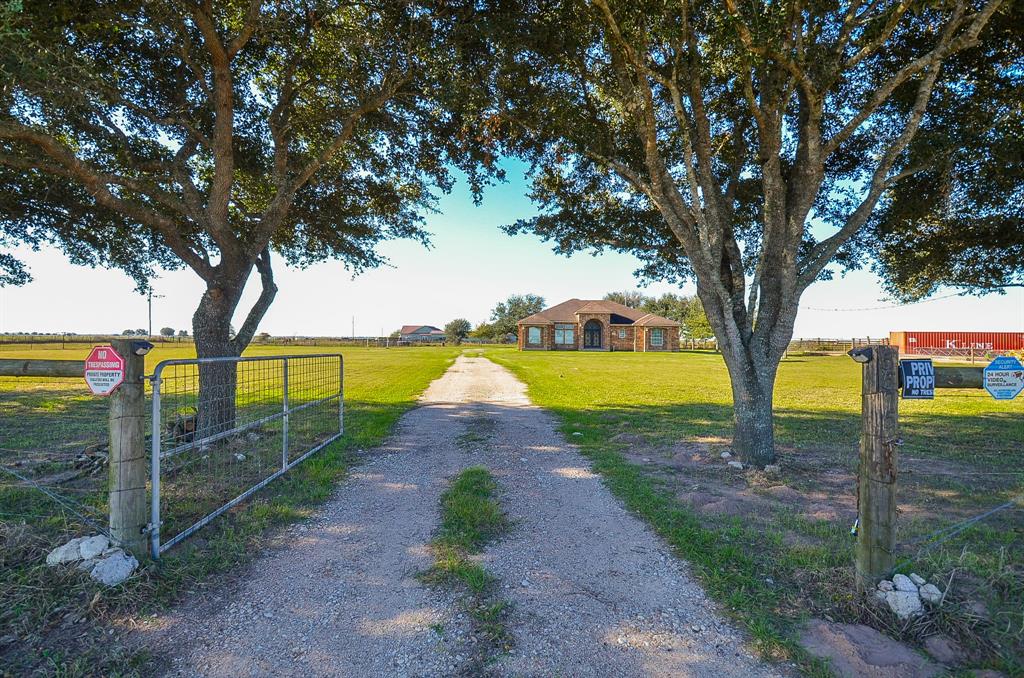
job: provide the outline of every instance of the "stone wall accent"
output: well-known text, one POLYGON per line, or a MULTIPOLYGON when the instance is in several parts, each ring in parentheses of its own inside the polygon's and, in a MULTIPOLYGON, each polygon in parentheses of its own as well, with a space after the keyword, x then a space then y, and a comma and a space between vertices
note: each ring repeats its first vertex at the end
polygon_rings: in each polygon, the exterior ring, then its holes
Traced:
POLYGON ((577 344, 580 350, 600 350, 607 351, 611 350, 610 314, 583 314, 577 313, 578 325, 579 330, 578 333, 577 344), (584 327, 589 320, 596 320, 601 323, 602 332, 601 349, 584 349, 584 327))

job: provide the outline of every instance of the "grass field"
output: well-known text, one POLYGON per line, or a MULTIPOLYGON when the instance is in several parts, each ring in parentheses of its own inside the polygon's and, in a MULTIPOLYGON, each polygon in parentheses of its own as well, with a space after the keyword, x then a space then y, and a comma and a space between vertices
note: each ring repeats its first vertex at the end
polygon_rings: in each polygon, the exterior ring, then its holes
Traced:
POLYGON ((927 536, 1024 494, 1024 399, 998 403, 982 391, 942 390, 934 401, 901 401, 900 512, 900 572, 914 571, 951 589, 941 613, 900 625, 887 612, 860 605, 851 594, 857 455, 860 418, 860 367, 847 357, 791 357, 781 365, 776 394, 776 430, 782 468, 781 477, 728 468, 719 453, 728 449, 732 414, 728 377, 720 357, 714 354, 536 353, 491 348, 483 353, 511 370, 528 385, 531 399, 561 416, 564 431, 590 456, 612 490, 685 556, 713 596, 744 624, 766 657, 796 659, 810 674, 828 672, 805 655, 796 642, 802 620, 812 616, 867 623, 911 643, 941 631, 964 646, 964 666, 1022 675, 1024 665, 1024 502, 994 515, 936 546, 927 536))
MULTIPOLYGON (((383 349, 259 346, 251 355, 343 352, 345 359, 346 436, 274 483, 253 500, 214 523, 121 586, 107 590, 72 568, 48 568, 42 563, 47 551, 68 537, 86 531, 75 517, 36 491, 16 486, 0 486, 0 665, 18 674, 34 669, 65 675, 101 675, 137 672, 146 658, 121 652, 106 630, 137 623, 146 612, 171 602, 183 592, 215 585, 209 576, 226 571, 251 558, 265 539, 266 528, 300 519, 329 496, 356 451, 378 445, 430 381, 441 375, 460 350, 450 347, 383 349)), ((105 422, 105 400, 85 395, 76 380, 19 380, 0 377, 0 430, 4 430, 0 461, 9 465, 28 450, 77 428, 73 422, 105 422)), ((0 358, 83 359, 89 348, 66 350, 33 347, 23 352, 4 350, 0 358)), ((191 347, 156 348, 147 358, 147 372, 163 359, 192 357, 191 347)), ((103 474, 93 480, 102 487, 103 474)))

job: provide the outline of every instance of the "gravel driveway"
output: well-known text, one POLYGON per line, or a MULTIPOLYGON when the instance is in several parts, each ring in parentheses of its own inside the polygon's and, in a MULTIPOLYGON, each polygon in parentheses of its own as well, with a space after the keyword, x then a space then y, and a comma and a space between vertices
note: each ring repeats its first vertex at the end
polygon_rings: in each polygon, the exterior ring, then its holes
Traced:
POLYGON ((499 595, 513 603, 508 623, 516 646, 486 667, 498 676, 773 676, 777 670, 751 657, 738 633, 722 619, 684 567, 640 520, 626 512, 588 468, 588 462, 557 432, 555 419, 528 401, 523 383, 487 359, 462 357, 422 395, 422 406, 404 416, 394 436, 355 470, 314 520, 291 529, 287 545, 258 559, 239 580, 212 597, 190 599, 152 625, 143 641, 153 652, 167 658, 168 675, 241 676, 435 676, 469 671, 474 636, 455 594, 425 587, 415 577, 432 563, 427 546, 438 521, 438 499, 449 478, 471 464, 488 466, 499 483, 500 501, 513 523, 507 537, 486 549, 481 562, 500 583, 499 595))

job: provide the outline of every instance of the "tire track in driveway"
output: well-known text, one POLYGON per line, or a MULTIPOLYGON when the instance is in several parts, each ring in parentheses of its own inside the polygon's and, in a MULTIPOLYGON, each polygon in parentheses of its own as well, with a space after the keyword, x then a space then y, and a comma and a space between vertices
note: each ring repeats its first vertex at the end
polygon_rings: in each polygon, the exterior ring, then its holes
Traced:
POLYGON ((516 646, 486 667, 493 674, 513 676, 775 676, 778 671, 749 654, 739 633, 719 615, 685 567, 645 525, 617 502, 583 456, 559 434, 553 416, 529 403, 524 385, 504 369, 486 359, 462 357, 424 392, 420 406, 404 416, 394 436, 346 479, 314 520, 293 529, 287 545, 261 557, 215 600, 190 600, 167 615, 142 640, 168 659, 167 672, 172 675, 235 676, 447 676, 469 667, 470 627, 455 595, 424 587, 415 576, 431 565, 427 546, 437 526, 439 497, 450 477, 474 463, 489 467, 500 485, 501 504, 513 522, 509 535, 483 552, 483 566, 500 581, 498 595, 513 602, 509 625, 516 646), (488 436, 467 435, 482 416, 495 423, 488 436))

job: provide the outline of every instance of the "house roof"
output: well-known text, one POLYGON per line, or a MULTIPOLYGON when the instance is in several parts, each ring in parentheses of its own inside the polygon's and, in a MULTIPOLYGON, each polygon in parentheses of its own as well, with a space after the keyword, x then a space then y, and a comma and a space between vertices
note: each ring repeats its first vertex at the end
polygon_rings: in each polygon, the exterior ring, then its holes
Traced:
POLYGON ((415 334, 444 334, 443 330, 433 326, 427 325, 403 325, 400 330, 400 335, 415 334))
POLYGON ((574 298, 543 310, 537 313, 518 321, 518 325, 529 324, 534 325, 560 323, 577 323, 577 314, 602 314, 606 313, 611 315, 610 321, 614 324, 629 324, 645 326, 679 326, 678 322, 637 309, 631 308, 613 301, 603 300, 583 300, 574 298))

